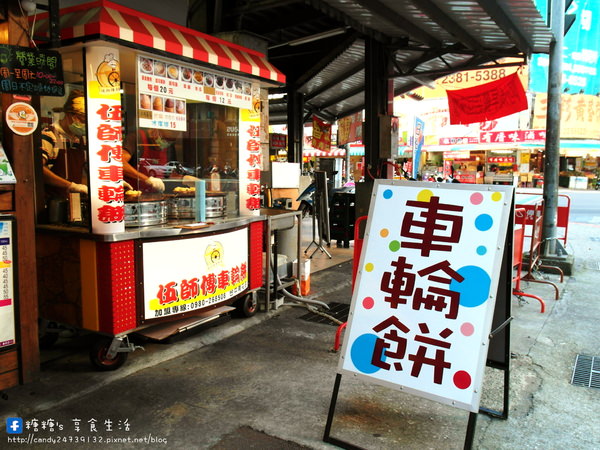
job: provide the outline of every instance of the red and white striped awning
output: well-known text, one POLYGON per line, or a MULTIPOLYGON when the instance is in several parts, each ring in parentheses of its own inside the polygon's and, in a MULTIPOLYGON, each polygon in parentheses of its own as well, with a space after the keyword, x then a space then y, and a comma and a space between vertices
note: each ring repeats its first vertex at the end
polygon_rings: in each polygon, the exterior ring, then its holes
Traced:
MULTIPOLYGON (((226 41, 105 0, 98 0, 93 2, 60 10, 60 36, 63 43, 86 39, 93 37, 115 39, 153 50, 159 50, 183 57, 244 73, 279 83, 285 83, 285 76, 268 62, 264 54, 226 41)), ((35 28, 35 36, 48 36, 48 14, 38 16, 35 28)))

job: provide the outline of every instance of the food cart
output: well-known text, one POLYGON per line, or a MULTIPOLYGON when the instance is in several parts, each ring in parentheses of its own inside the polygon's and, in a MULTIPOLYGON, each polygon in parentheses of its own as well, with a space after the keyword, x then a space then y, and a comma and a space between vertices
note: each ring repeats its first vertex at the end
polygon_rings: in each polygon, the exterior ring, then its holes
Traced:
MULTIPOLYGON (((81 138, 85 159, 81 167, 75 166, 69 148, 63 152, 64 176, 88 187, 88 194, 77 192, 57 194, 41 188, 38 197, 37 254, 41 318, 95 332, 100 336, 90 352, 92 362, 99 370, 112 370, 121 366, 134 347, 127 336, 135 331, 159 339, 228 313, 236 306, 247 316, 257 311, 257 290, 263 286, 263 247, 266 216, 260 210, 260 174, 263 149, 268 154, 267 120, 260 106, 266 99, 265 87, 281 85, 285 77, 267 62, 263 54, 106 1, 95 2, 61 10, 61 54, 67 93, 77 88, 85 92, 86 135, 81 138)), ((48 125, 59 120, 62 99, 41 97, 42 120, 48 125)), ((44 33, 49 18, 38 18, 37 33, 44 33)))

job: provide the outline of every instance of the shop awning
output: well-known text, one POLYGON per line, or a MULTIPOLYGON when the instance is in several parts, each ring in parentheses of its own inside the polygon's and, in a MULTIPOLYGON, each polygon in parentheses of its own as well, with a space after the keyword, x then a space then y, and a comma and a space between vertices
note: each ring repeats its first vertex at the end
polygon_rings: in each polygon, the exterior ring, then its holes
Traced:
MULTIPOLYGON (((105 0, 100 0, 60 10, 60 36, 63 44, 96 38, 121 41, 132 44, 136 47, 157 50, 250 75, 279 83, 285 83, 285 76, 268 62, 264 54, 181 26, 105 0)), ((48 14, 38 16, 34 37, 48 36, 49 21, 48 14)))

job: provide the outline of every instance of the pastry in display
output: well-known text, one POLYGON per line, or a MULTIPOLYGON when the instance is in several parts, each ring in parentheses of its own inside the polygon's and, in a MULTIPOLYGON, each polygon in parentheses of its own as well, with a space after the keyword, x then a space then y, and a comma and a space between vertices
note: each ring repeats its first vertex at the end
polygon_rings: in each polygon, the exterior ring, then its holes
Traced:
POLYGON ((173 191, 176 195, 181 196, 188 196, 195 195, 195 187, 188 187, 178 186, 173 189, 173 191))
POLYGON ((124 192, 125 200, 126 201, 134 201, 138 200, 141 196, 142 195, 142 191, 136 190, 128 190, 124 192))
POLYGON ((175 108, 175 101, 171 98, 167 98, 164 104, 166 113, 167 112, 174 112, 175 108))

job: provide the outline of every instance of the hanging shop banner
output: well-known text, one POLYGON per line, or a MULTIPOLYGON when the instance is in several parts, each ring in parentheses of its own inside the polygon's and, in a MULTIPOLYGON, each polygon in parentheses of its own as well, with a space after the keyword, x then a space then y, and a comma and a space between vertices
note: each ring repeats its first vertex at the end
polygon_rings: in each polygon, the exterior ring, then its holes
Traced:
POLYGON ((421 118, 415 117, 413 137, 413 168, 412 177, 416 179, 417 175, 420 168, 420 163, 421 153, 424 142, 425 123, 421 118))
POLYGON ((144 319, 154 319, 192 311, 228 300, 241 293, 248 288, 248 228, 216 235, 195 238, 143 243, 144 303, 144 319))
POLYGON ((124 232, 124 197, 122 151, 122 121, 123 117, 121 104, 119 50, 112 47, 87 47, 86 52, 87 76, 87 93, 86 104, 88 131, 89 185, 92 231, 96 234, 108 234, 124 232))
POLYGON ((344 117, 338 120, 338 126, 337 133, 338 131, 337 144, 340 145, 356 142, 362 140, 362 113, 358 112, 349 116, 344 117))
POLYGON ((15 344, 16 340, 15 327, 14 283, 13 259, 12 220, 0 220, 0 348, 6 347, 15 344))
POLYGON ((5 119, 10 130, 19 135, 24 136, 31 134, 35 131, 39 123, 38 115, 34 108, 29 104, 22 102, 17 102, 10 105, 6 110, 5 119))
POLYGON ((318 150, 327 151, 331 150, 331 124, 326 123, 315 116, 313 116, 312 125, 312 139, 311 143, 312 147, 318 150))
POLYGON ((487 186, 418 182, 375 180, 356 285, 354 289, 348 325, 338 370, 358 376, 363 379, 474 412, 478 411, 493 314, 512 201, 512 186, 487 186))
POLYGON ((262 156, 260 136, 260 105, 254 110, 242 109, 240 112, 239 135, 239 169, 240 193, 239 206, 241 214, 259 215, 260 206, 261 187, 260 183, 262 164, 262 156))
MULTIPOLYGON (((580 94, 573 95, 567 94, 561 94, 561 101, 560 130, 560 137, 563 139, 573 138, 586 139, 600 139, 600 98, 594 95, 580 94)), ((545 129, 548 106, 546 93, 537 93, 535 97, 532 128, 537 129, 545 129)))
POLYGON ((526 94, 522 84, 517 74, 513 73, 501 79, 469 88, 447 91, 450 119, 450 124, 464 124, 488 121, 509 115, 527 109, 528 105, 526 94))
POLYGON ((65 91, 61 55, 56 51, 10 45, 0 44, 0 92, 10 94, 56 96, 65 96, 65 91))
POLYGON ((197 67, 185 66, 178 63, 164 59, 159 59, 138 55, 137 62, 139 127, 157 128, 186 131, 186 101, 198 101, 240 108, 252 109, 252 83, 228 76, 203 70, 197 67))

